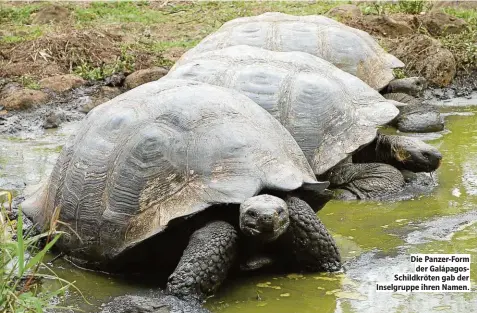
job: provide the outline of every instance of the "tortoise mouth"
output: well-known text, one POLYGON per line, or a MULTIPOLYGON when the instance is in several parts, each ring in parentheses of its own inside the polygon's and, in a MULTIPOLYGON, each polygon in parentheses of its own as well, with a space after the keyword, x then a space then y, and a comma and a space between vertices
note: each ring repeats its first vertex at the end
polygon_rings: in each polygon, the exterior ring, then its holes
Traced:
POLYGON ((272 228, 266 228, 256 224, 250 224, 242 226, 242 231, 246 236, 255 238, 262 242, 268 242, 273 241, 282 235, 287 229, 289 225, 289 219, 282 219, 279 224, 272 228))

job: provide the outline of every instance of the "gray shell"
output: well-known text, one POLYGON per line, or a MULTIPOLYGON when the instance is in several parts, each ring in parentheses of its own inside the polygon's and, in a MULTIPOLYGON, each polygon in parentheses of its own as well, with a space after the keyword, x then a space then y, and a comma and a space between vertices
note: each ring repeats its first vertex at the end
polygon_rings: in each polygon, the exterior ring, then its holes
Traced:
POLYGON ((350 27, 326 17, 314 15, 304 16, 295 16, 274 12, 252 17, 238 18, 228 22, 215 32, 205 38, 196 46, 183 55, 182 60, 185 60, 197 54, 208 51, 216 50, 235 45, 248 45, 263 48, 274 51, 301 51, 320 57, 332 63, 339 68, 358 77, 375 89, 379 90, 386 86, 394 77, 393 68, 403 67, 405 65, 395 57, 385 52, 373 38, 366 32, 350 27))
POLYGON ((268 113, 245 96, 234 91, 197 82, 178 80, 162 80, 143 85, 121 95, 95 108, 88 114, 76 136, 69 139, 60 156, 45 189, 23 205, 25 212, 41 225, 47 225, 56 207, 60 209, 60 220, 68 224, 82 239, 82 244, 69 228, 63 228, 68 234, 59 245, 68 248, 69 254, 76 254, 87 260, 99 262, 112 259, 127 248, 163 230, 170 220, 192 214, 217 203, 240 203, 267 188, 287 191, 296 189, 305 184, 316 184, 316 190, 324 189, 329 184, 317 182, 309 165, 301 150, 289 133, 268 113))
POLYGON ((268 111, 286 127, 303 150, 315 173, 320 175, 347 157, 357 149, 373 140, 376 136, 377 126, 390 122, 399 113, 394 101, 385 99, 376 91, 356 77, 341 70, 324 60, 306 53, 298 52, 276 52, 248 46, 236 46, 192 56, 179 61, 166 77, 200 81, 237 90, 246 95, 268 111))

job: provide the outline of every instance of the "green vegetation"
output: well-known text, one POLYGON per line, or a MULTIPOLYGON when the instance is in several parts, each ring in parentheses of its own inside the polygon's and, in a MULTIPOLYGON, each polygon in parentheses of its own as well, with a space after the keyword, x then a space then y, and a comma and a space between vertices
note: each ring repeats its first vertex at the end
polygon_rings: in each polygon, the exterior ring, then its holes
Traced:
POLYGON ((84 61, 79 65, 75 67, 73 72, 78 75, 85 79, 92 80, 100 80, 112 75, 112 74, 120 72, 131 73, 134 69, 134 64, 135 58, 133 54, 129 53, 127 49, 123 48, 121 52, 121 55, 116 57, 114 62, 107 64, 102 64, 99 66, 95 66, 88 62, 84 61))
POLYGON ((144 1, 136 2, 117 1, 119 2, 92 2, 88 7, 78 6, 72 7, 74 11, 75 19, 78 23, 123 23, 134 22, 146 24, 161 22, 163 18, 162 12, 148 9, 148 3, 144 1))
POLYGON ((31 19, 31 14, 38 11, 42 6, 42 4, 27 4, 20 6, 10 6, 0 5, 0 25, 5 24, 24 25, 30 23, 31 19))
POLYGON ((395 77, 395 78, 400 79, 408 77, 408 76, 405 71, 404 69, 399 68, 395 68, 394 70, 393 68, 393 73, 395 77))
POLYGON ((380 15, 385 14, 397 13, 416 14, 427 11, 432 7, 432 2, 423 0, 401 0, 396 3, 386 2, 364 3, 360 5, 362 12, 367 15, 372 14, 380 15))
MULTIPOLYGON (((0 4, 0 24, 4 36, 0 35, 0 49, 5 45, 5 51, 22 43, 20 61, 32 59, 36 60, 41 49, 50 56, 49 61, 61 62, 64 67, 86 79, 98 80, 119 71, 131 71, 155 65, 170 67, 181 54, 195 45, 206 36, 228 21, 241 16, 250 16, 270 11, 276 11, 298 15, 309 14, 323 14, 338 3, 334 2, 318 2, 314 3, 298 2, 217 2, 175 3, 163 6, 156 2, 134 2, 119 1, 115 2, 94 2, 86 4, 64 4, 70 10, 72 18, 62 21, 62 25, 30 25, 32 21, 31 14, 50 4, 44 3, 23 6, 0 4), (111 41, 114 46, 105 46, 100 49, 108 51, 109 55, 100 55, 95 59, 96 51, 91 52, 92 57, 83 57, 83 51, 89 51, 88 38, 74 37, 66 48, 65 39, 57 35, 71 32, 73 35, 84 30, 88 32, 93 29, 104 35, 105 41, 111 41)), ((33 69, 29 74, 34 77, 41 75, 33 69)))
POLYGON ((442 44, 454 54, 459 69, 466 71, 475 70, 477 67, 477 12, 474 10, 459 10, 452 8, 447 8, 445 12, 465 20, 468 24, 467 30, 458 34, 453 34, 440 38, 442 44))
MULTIPOLYGON (((170 67, 187 50, 194 46, 206 36, 219 28, 223 23, 238 17, 251 16, 273 11, 297 15, 323 14, 332 8, 345 2, 328 1, 306 2, 252 2, 195 2, 189 3, 172 1, 164 5, 160 2, 147 2, 114 1, 110 2, 68 3, 60 5, 67 7, 71 16, 57 24, 33 25, 32 13, 41 14, 41 9, 52 3, 41 3, 18 5, 0 4, 0 50, 8 52, 11 48, 19 48, 3 59, 15 58, 14 62, 42 62, 40 51, 48 53, 48 61, 58 63, 64 72, 73 72, 87 79, 98 80, 119 71, 131 71, 153 66, 170 67), (96 49, 91 46, 91 42, 99 43, 96 49), (94 36, 85 35, 81 32, 94 33, 94 36), (19 51, 21 56, 16 57, 19 51)), ((444 9, 448 13, 464 19, 470 24, 469 30, 461 34, 438 38, 449 49, 455 54, 460 69, 476 68, 476 27, 477 13, 473 10, 444 9)), ((401 1, 394 2, 366 2, 357 4, 365 15, 392 14, 396 13, 415 14, 428 11, 432 6, 432 1, 419 0, 401 1)), ((19 77, 27 74, 34 78, 41 76, 41 67, 25 67, 29 69, 17 75, 19 77)))
POLYGON ((29 89, 38 90, 40 89, 40 86, 37 80, 28 75, 24 75, 26 76, 22 76, 19 78, 19 82, 25 87, 29 89))
POLYGON ((42 262, 46 254, 60 237, 61 233, 56 231, 56 221, 52 222, 50 231, 39 235, 30 237, 23 233, 23 219, 21 210, 18 211, 18 219, 14 221, 9 220, 6 209, 3 205, 5 198, 11 212, 12 194, 4 190, 0 194, 0 203, 2 203, 0 214, 0 312, 9 313, 42 313, 51 308, 60 309, 64 308, 52 303, 52 301, 63 295, 68 288, 74 287, 73 283, 68 282, 58 277, 49 266, 42 262), (43 290, 41 280, 52 280, 59 283, 60 287, 54 290, 43 290), (39 242, 47 240, 44 248, 39 248, 39 242))
POLYGON ((399 12, 411 14, 418 14, 429 9, 431 5, 429 1, 419 0, 404 1, 400 0, 402 1, 398 1, 397 8, 399 12))
POLYGON ((34 26, 35 27, 17 27, 17 31, 10 35, 6 35, 0 40, 6 43, 17 43, 38 38, 42 36, 44 32, 42 28, 34 26))

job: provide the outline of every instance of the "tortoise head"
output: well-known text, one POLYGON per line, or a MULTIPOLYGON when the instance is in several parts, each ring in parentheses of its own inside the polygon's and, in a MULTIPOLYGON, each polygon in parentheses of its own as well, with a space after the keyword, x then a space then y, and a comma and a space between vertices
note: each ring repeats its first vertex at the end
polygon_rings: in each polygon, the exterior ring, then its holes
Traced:
POLYGON ((427 80, 423 77, 406 77, 408 78, 396 79, 390 82, 388 86, 388 92, 395 93, 403 93, 411 95, 415 97, 420 97, 424 91, 428 86, 427 80))
POLYGON ((418 139, 405 136, 386 136, 390 139, 391 156, 394 160, 393 164, 399 169, 405 169, 414 172, 433 172, 440 166, 442 158, 441 153, 434 147, 418 139))
POLYGON ((240 214, 239 223, 241 230, 246 236, 253 237, 262 242, 268 242, 273 241, 276 239, 286 231, 290 222, 288 208, 284 200, 274 196, 268 195, 259 195, 245 200, 240 206, 240 214))

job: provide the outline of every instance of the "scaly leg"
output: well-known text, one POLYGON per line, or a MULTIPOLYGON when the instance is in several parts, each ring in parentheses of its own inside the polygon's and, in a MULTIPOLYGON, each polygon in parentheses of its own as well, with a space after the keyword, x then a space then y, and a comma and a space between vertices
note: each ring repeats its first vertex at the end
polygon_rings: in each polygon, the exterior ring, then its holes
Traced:
POLYGON ((191 298, 200 300, 215 292, 226 277, 237 255, 238 249, 238 236, 233 226, 223 221, 213 221, 193 233, 180 261, 174 272, 169 278, 166 290, 170 294, 183 298, 191 298))

